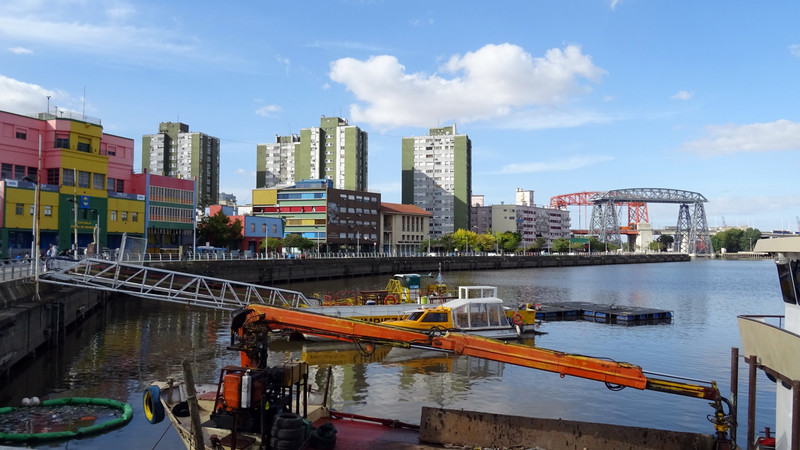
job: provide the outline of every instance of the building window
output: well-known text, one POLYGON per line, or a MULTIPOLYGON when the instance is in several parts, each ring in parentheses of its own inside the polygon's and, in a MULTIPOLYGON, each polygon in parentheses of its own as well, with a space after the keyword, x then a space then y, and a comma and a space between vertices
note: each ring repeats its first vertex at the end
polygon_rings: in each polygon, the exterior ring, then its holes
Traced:
POLYGON ((63 185, 66 186, 75 186, 75 171, 72 169, 63 169, 63 185))
POLYGON ((54 144, 54 148, 70 149, 68 134, 66 137, 62 136, 56 136, 54 144))
POLYGON ((116 221, 117 219, 117 211, 113 210, 111 211, 110 212, 110 220, 112 221, 116 221))
POLYGON ((16 131, 16 138, 19 139, 23 140, 27 140, 27 134, 26 130, 21 129, 16 131))
POLYGON ((108 178, 107 190, 114 191, 115 187, 116 179, 112 178, 108 178))
POLYGON ((85 171, 79 171, 78 174, 78 186, 84 188, 89 188, 90 186, 90 173, 85 171))
POLYGON ((277 233, 277 225, 275 224, 274 223, 272 227, 273 233, 273 234, 277 233))
POLYGON ((117 179, 116 188, 116 192, 124 192, 124 180, 120 179, 117 179))
POLYGON ((92 174, 92 181, 93 179, 92 188, 94 189, 98 189, 100 190, 104 189, 105 185, 105 176, 104 174, 94 173, 96 174, 92 174))
POLYGON ((22 215, 24 214, 23 210, 24 206, 25 205, 21 203, 17 203, 15 207, 15 214, 18 215, 22 215))
POLYGON ((15 165, 14 179, 19 180, 21 180, 25 175, 26 170, 26 166, 20 165, 15 165))
POLYGON ((0 166, 0 178, 7 179, 11 179, 12 177, 12 173, 13 167, 11 164, 3 163, 0 166))
POLYGON ((44 215, 48 217, 51 216, 52 216, 52 206, 50 205, 45 205, 44 208, 44 215))
POLYGON ((47 169, 47 181, 46 179, 47 184, 55 185, 59 185, 59 175, 60 169, 58 168, 51 168, 47 169))
POLYGON ((77 145, 77 150, 83 152, 87 153, 91 153, 91 148, 90 143, 88 140, 80 139, 77 145))
POLYGON ((138 212, 132 212, 131 214, 131 218, 132 222, 138 222, 138 212))
POLYGON ((250 226, 251 224, 250 231, 251 233, 255 233, 255 223, 251 223, 250 226))
POLYGON ((127 221, 127 211, 121 211, 120 217, 121 215, 121 221, 127 221))

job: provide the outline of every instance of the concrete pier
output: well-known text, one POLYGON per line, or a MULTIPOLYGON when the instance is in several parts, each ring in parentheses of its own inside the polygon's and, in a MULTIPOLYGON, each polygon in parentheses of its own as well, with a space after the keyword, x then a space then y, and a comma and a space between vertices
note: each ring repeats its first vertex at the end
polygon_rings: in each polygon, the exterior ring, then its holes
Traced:
POLYGON ((284 259, 152 262, 147 264, 154 267, 243 282, 267 285, 293 282, 403 273, 436 273, 440 267, 443 272, 462 271, 585 266, 598 265, 676 262, 688 262, 691 258, 685 254, 660 253, 656 254, 605 254, 583 255, 525 255, 503 256, 383 257, 284 259))
POLYGON ((62 342, 67 330, 79 325, 83 318, 96 308, 105 306, 108 293, 81 289, 69 289, 47 284, 40 284, 40 300, 35 300, 35 285, 31 279, 19 279, 0 283, 0 374, 6 375, 11 367, 29 356, 34 356, 39 348, 56 347, 62 342))

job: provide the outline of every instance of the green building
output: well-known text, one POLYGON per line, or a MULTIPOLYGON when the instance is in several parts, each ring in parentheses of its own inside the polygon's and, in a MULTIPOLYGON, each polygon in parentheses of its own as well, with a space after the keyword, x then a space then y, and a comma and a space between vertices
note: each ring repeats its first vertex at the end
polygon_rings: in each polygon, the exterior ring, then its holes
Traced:
POLYGON ((471 171, 471 141, 467 135, 458 135, 455 125, 430 129, 429 134, 424 136, 404 137, 402 141, 402 203, 416 206, 432 214, 430 221, 430 230, 431 238, 436 238, 460 229, 470 230, 470 199, 472 194, 471 171))
POLYGON ((190 132, 188 124, 168 122, 160 123, 158 133, 150 135, 144 135, 142 139, 142 168, 153 174, 171 177, 197 180, 197 202, 201 207, 219 203, 220 142, 218 138, 199 132, 190 132))
POLYGON ((322 116, 319 127, 302 128, 299 135, 277 136, 274 143, 257 145, 257 165, 256 188, 264 188, 291 185, 306 179, 323 179, 332 181, 335 189, 362 191, 367 190, 368 135, 358 127, 349 125, 346 119, 322 116))

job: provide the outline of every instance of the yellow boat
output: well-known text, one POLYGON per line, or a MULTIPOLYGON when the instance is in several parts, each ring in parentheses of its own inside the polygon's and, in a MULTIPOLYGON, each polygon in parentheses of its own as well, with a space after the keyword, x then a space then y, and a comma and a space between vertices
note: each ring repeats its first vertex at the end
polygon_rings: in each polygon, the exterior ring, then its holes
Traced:
POLYGON ((497 297, 497 288, 492 286, 461 286, 459 290, 459 298, 434 306, 421 305, 418 309, 408 312, 407 316, 400 320, 385 321, 386 324, 422 331, 435 330, 457 331, 497 339, 517 338, 527 333, 535 333, 536 320, 536 310, 530 303, 516 308, 505 307, 502 299, 497 297))

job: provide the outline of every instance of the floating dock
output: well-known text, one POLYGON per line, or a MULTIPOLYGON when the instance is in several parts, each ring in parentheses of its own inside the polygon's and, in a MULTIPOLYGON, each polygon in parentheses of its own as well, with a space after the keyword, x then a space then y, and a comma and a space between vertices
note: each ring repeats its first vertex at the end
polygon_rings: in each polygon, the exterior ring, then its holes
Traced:
POLYGON ((541 304, 536 316, 537 320, 548 321, 585 320, 601 323, 633 325, 671 323, 673 316, 672 311, 640 307, 598 304, 587 302, 567 302, 554 304, 541 304))

